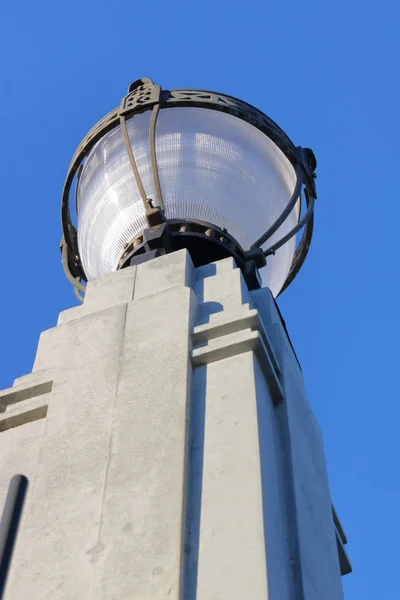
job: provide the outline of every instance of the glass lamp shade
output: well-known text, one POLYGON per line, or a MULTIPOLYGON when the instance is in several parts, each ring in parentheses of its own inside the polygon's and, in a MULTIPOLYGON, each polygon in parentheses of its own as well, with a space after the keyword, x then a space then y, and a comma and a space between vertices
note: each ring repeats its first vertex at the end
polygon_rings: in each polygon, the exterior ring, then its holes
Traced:
MULTIPOLYGON (((296 181, 295 169, 279 148, 263 133, 240 118, 215 110, 190 107, 160 108, 156 129, 156 154, 165 215, 167 219, 194 219, 204 221, 226 229, 246 251, 276 220, 291 199, 296 181)), ((120 125, 100 139, 90 152, 83 166, 77 186, 78 245, 84 271, 89 280, 116 269, 126 244, 148 227, 143 203, 126 150, 120 125)), ((147 197, 157 206, 150 154, 149 131, 151 111, 149 110, 127 119, 127 129, 132 149, 147 197)), ((260 271, 263 285, 270 288, 274 296, 278 294, 289 272, 295 249, 295 240, 293 237, 268 259, 267 266, 260 271)), ((299 216, 299 201, 288 218, 268 241, 266 247, 279 240, 297 224, 299 216)))

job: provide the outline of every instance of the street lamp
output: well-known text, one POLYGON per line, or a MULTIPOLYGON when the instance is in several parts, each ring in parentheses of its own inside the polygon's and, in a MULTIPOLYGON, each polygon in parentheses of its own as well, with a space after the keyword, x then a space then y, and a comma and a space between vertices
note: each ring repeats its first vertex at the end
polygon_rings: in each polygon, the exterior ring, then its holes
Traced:
POLYGON ((63 235, 61 243, 64 270, 81 302, 86 282, 104 274, 182 248, 188 249, 195 267, 230 256, 234 257, 250 290, 266 285, 276 297, 290 284, 304 262, 311 240, 313 225, 313 210, 316 194, 314 181, 316 162, 313 152, 307 148, 296 147, 281 129, 263 113, 241 100, 219 93, 187 89, 163 90, 147 78, 134 81, 119 106, 98 122, 84 138, 75 153, 68 172, 62 196, 62 219, 63 235), (75 185, 74 211, 70 209, 70 192, 75 185), (302 236, 296 247, 296 234, 304 228, 302 236), (71 213, 75 211, 77 224, 73 223, 71 213))
POLYGON ((276 600, 313 597, 343 600, 341 576, 352 570, 344 547, 347 541, 332 504, 321 434, 305 393, 301 368, 274 298, 292 281, 306 257, 312 234, 316 163, 312 150, 295 147, 278 126, 256 109, 232 97, 207 91, 181 90, 164 91, 146 78, 133 83, 122 103, 95 126, 78 147, 68 173, 62 197, 62 262, 78 298, 85 303, 60 312, 56 326, 41 334, 32 372, 17 379, 11 389, 0 391, 0 503, 10 476, 14 474, 0 526, 0 597, 7 577, 9 598, 171 598, 276 600), (16 545, 15 539, 25 495, 27 507, 16 545))

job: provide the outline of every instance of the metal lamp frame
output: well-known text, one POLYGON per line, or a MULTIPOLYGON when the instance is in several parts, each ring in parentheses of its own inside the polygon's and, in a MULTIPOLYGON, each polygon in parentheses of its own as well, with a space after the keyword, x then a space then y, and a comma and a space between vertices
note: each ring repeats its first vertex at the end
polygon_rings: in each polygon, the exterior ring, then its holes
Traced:
POLYGON ((316 198, 315 177, 316 159, 311 149, 295 146, 281 128, 272 120, 256 108, 234 97, 214 92, 188 89, 164 90, 149 79, 142 77, 131 84, 119 107, 113 110, 100 120, 87 134, 78 147, 71 161, 63 189, 61 207, 62 237, 60 246, 62 254, 62 263, 66 276, 73 285, 77 298, 82 302, 85 289, 86 276, 80 259, 77 238, 77 231, 71 220, 70 205, 70 191, 75 176, 79 175, 79 171, 85 158, 96 143, 109 131, 120 125, 132 169, 141 195, 149 225, 159 224, 159 213, 163 211, 163 199, 158 173, 156 150, 156 128, 159 109, 173 107, 196 107, 221 111, 242 119, 260 130, 276 144, 292 164, 295 170, 297 179, 291 199, 274 224, 258 239, 253 243, 249 251, 244 251, 239 247, 241 253, 254 257, 261 254, 265 257, 272 255, 291 238, 304 228, 303 234, 295 252, 289 273, 280 292, 284 291, 292 281, 300 269, 307 255, 312 239, 314 202, 316 198), (147 198, 133 154, 126 127, 126 118, 148 110, 152 111, 150 123, 150 154, 158 208, 154 207, 151 199, 147 198), (295 227, 277 242, 263 251, 260 247, 266 243, 285 221, 300 198, 303 191, 307 208, 295 227))

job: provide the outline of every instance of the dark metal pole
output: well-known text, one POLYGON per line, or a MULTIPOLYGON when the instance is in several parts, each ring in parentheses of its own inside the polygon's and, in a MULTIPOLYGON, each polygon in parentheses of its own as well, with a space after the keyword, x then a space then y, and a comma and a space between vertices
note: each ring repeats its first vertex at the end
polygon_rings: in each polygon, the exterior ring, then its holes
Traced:
POLYGON ((24 475, 18 474, 13 476, 10 482, 7 496, 0 524, 0 600, 3 598, 8 574, 22 512, 25 498, 28 486, 28 479, 24 475))

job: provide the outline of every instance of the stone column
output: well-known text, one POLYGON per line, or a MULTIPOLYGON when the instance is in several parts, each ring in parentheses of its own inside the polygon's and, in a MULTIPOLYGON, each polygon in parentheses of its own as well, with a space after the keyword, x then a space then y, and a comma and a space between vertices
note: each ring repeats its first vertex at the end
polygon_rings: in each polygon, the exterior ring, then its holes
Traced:
POLYGON ((56 327, 42 333, 32 373, 16 380, 13 387, 0 393, 0 510, 4 502, 9 480, 18 471, 29 477, 30 485, 8 583, 6 600, 244 600, 342 599, 342 593, 337 546, 321 436, 304 393, 301 371, 269 289, 249 293, 241 274, 231 259, 194 269, 187 251, 183 250, 89 282, 84 304, 61 313, 56 327))

